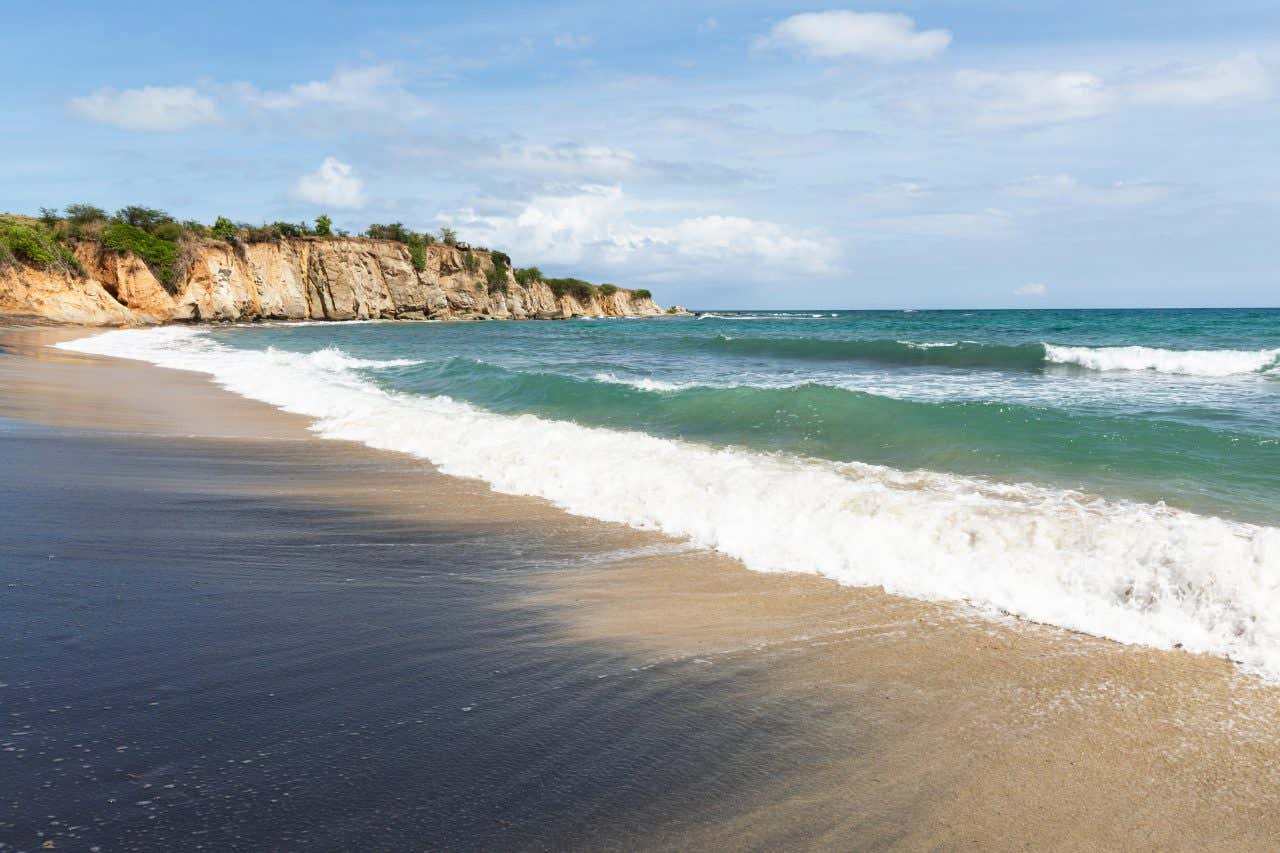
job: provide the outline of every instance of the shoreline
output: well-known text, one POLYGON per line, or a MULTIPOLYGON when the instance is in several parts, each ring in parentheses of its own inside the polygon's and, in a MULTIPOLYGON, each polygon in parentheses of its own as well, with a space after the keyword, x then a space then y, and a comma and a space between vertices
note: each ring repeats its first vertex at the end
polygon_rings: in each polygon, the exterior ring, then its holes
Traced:
MULTIPOLYGON (((546 615, 549 642, 601 650, 617 664, 602 681, 661 677, 699 692, 701 705, 688 721, 696 728, 704 712, 744 754, 730 763, 757 761, 772 772, 711 796, 693 794, 692 813, 670 824, 679 836, 632 838, 647 848, 701 843, 714 848, 801 842, 820 847, 876 846, 927 847, 976 842, 999 850, 1031 845, 1189 848, 1218 845, 1264 849, 1280 828, 1280 691, 1240 673, 1224 660, 1130 646, 1030 623, 976 618, 958 606, 917 602, 808 575, 755 574, 724 555, 682 548, 668 537, 565 514, 538 499, 493 493, 482 482, 446 477, 421 460, 316 437, 306 430, 308 419, 224 392, 203 376, 45 348, 51 339, 103 330, 0 328, 0 392, 0 417, 146 442, 148 436, 222 456, 241 443, 251 451, 276 441, 325 460, 325 471, 304 489, 272 480, 245 484, 214 478, 191 482, 192 494, 226 493, 300 499, 357 513, 370 528, 389 523, 408 530, 431 525, 514 532, 548 554, 544 568, 519 574, 510 606, 546 615), (398 473, 392 486, 374 477, 342 473, 364 467, 398 473)), ((663 749, 651 758, 678 764, 679 750, 663 749)))

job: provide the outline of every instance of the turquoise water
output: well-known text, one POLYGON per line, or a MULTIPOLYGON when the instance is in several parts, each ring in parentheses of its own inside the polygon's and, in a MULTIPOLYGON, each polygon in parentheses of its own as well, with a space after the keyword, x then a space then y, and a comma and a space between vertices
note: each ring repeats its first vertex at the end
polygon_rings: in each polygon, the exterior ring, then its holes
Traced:
POLYGON ((306 353, 334 347, 359 360, 413 362, 359 370, 363 378, 387 390, 452 398, 504 415, 526 414, 701 443, 963 475, 1073 489, 1111 498, 1164 503, 1201 513, 1274 526, 1280 495, 1280 309, 1232 310, 809 312, 727 312, 688 318, 468 324, 392 323, 235 327, 212 331, 211 338, 234 348, 306 353))

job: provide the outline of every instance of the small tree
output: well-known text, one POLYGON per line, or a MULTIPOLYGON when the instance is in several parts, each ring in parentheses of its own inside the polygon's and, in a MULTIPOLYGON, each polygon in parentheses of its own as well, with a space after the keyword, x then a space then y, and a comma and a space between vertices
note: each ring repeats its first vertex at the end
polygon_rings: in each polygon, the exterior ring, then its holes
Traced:
POLYGON ((329 237, 333 236, 332 231, 332 220, 327 215, 323 214, 315 219, 315 235, 322 237, 329 237))
POLYGON ((45 226, 51 229, 55 227, 60 220, 57 209, 41 207, 39 219, 45 226))
POLYGON ((239 229, 232 221, 223 216, 219 216, 210 230, 211 235, 216 238, 222 240, 229 241, 237 236, 239 229))
POLYGON ((161 210, 137 205, 133 205, 118 210, 115 215, 116 221, 125 223, 151 233, 160 223, 173 221, 173 217, 161 210))
POLYGON ((67 217, 73 224, 81 225, 96 222, 105 221, 108 215, 102 208, 87 204, 72 204, 63 209, 67 217))
POLYGON ((457 235, 454 229, 447 227, 440 227, 439 232, 441 242, 452 247, 457 244, 457 235))

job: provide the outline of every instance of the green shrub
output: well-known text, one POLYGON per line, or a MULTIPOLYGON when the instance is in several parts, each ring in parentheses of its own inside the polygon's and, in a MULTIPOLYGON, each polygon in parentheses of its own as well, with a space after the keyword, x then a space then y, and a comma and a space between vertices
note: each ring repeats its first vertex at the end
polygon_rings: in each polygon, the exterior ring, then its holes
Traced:
POLYGON ((509 281, 506 272, 506 267, 495 263, 486 271, 486 286, 489 293, 507 293, 509 290, 509 281))
POLYGON ((282 237, 298 237, 305 236, 307 228, 304 224, 296 224, 287 222, 277 221, 270 225, 276 234, 282 237))
POLYGON ((52 229, 59 223, 60 219, 57 209, 41 207, 39 219, 47 228, 52 229))
POLYGON ((553 278, 544 280, 555 296, 559 298, 569 294, 580 302, 584 303, 590 300, 595 291, 595 287, 590 283, 580 279, 572 278, 553 278))
POLYGON ((261 226, 253 226, 246 223, 239 223, 239 231, 243 233, 243 238, 245 242, 254 243, 271 242, 276 240, 278 236, 273 226, 265 224, 261 226))
POLYGON ((323 214, 315 219, 315 232, 316 236, 325 237, 332 237, 332 222, 331 218, 323 214))
POLYGON ((631 297, 633 300, 644 299, 651 299, 653 294, 647 289, 636 289, 631 292, 631 297))
POLYGON ((209 228, 203 224, 195 220, 184 220, 181 224, 182 231, 186 233, 201 237, 208 236, 209 232, 209 228))
POLYGON ((232 240, 238 235, 239 229, 232 221, 223 216, 219 216, 214 224, 210 229, 210 234, 217 239, 228 241, 232 240))
POLYGON ((0 221, 0 247, 6 257, 40 268, 78 274, 84 274, 83 267, 71 252, 55 240, 54 236, 37 227, 16 222, 0 221))
POLYGON ((473 274, 477 272, 479 268, 479 261, 477 255, 472 251, 468 250, 463 252, 462 265, 463 269, 467 272, 473 274))
POLYGON ((439 229, 440 241, 446 245, 453 246, 457 244, 457 235, 454 229, 447 227, 442 227, 439 229))
POLYGON ((80 225, 107 220, 107 213, 101 208, 87 204, 71 204, 64 208, 67 219, 74 224, 80 225))
POLYGON ((495 266, 498 266, 504 269, 512 266, 511 260, 510 256, 503 252, 491 249, 490 253, 491 259, 495 266))
POLYGON ((606 283, 599 285, 598 289, 600 294, 604 296, 613 296, 619 289, 616 285, 609 283, 606 283))
POLYGON ((412 265, 415 270, 419 272, 423 271, 426 265, 425 256, 425 246, 423 237, 414 233, 409 233, 407 243, 409 253, 412 265))
POLYGON ((180 224, 171 220, 170 221, 162 222, 155 225, 151 233, 157 238, 177 243, 184 235, 184 229, 180 224))
POLYGON ((527 287, 542 279, 542 273, 538 267, 529 267, 515 270, 515 280, 523 287, 527 287))
POLYGON ((173 280, 177 272, 177 264, 179 249, 176 241, 165 239, 148 233, 141 228, 122 221, 114 221, 102 231, 102 245, 109 250, 134 254, 142 259, 152 270, 160 281, 167 284, 173 280))
POLYGON ((397 222, 389 224, 372 224, 368 226, 364 236, 377 239, 391 240, 403 243, 407 243, 412 232, 407 229, 402 223, 397 222))

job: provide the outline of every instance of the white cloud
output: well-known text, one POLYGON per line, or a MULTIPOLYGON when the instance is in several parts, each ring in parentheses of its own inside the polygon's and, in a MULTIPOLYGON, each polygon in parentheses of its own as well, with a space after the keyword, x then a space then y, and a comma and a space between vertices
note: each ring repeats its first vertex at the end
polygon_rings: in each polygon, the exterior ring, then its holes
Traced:
POLYGON ((1017 70, 1013 71, 961 70, 953 74, 943 91, 905 100, 906 109, 922 119, 942 118, 978 128, 995 129, 1050 125, 1092 118, 1127 109, 1146 107, 1181 107, 1224 106, 1270 98, 1275 90, 1271 72, 1255 54, 1244 53, 1214 64, 1180 64, 1108 76, 1088 70, 1017 70))
POLYGON ((594 39, 590 35, 582 34, 576 34, 568 32, 563 32, 555 35, 553 41, 554 45, 557 47, 570 50, 579 50, 589 47, 594 43, 594 39))
POLYGON ((556 264, 597 263, 616 268, 630 267, 641 275, 653 276, 674 270, 704 270, 755 279, 802 273, 829 273, 834 270, 841 250, 838 243, 822 234, 798 232, 780 224, 737 216, 707 215, 689 217, 670 224, 647 224, 644 214, 663 211, 662 220, 670 221, 670 205, 638 202, 626 196, 619 186, 587 185, 563 194, 538 194, 508 215, 479 215, 467 209, 440 217, 477 241, 507 247, 513 254, 537 263, 556 264))
POLYGON ((886 62, 923 60, 935 57, 947 48, 952 38, 949 32, 941 29, 917 31, 914 20, 906 15, 842 10, 796 14, 775 25, 767 35, 757 40, 758 47, 783 46, 823 60, 857 57, 886 62))
POLYGON ((1035 175, 1007 185, 1003 191, 1010 196, 1023 199, 1045 201, 1055 201, 1110 206, 1127 206, 1151 203, 1165 198, 1169 193, 1169 185, 1148 181, 1119 181, 1105 185, 1092 185, 1084 183, 1067 174, 1035 175))
POLYGON ((624 180, 638 182, 718 184, 739 183, 749 178, 745 173, 725 166, 692 162, 674 162, 653 160, 640 157, 629 150, 610 146, 563 142, 555 144, 530 143, 501 145, 492 153, 475 157, 474 164, 488 174, 510 175, 542 182, 609 184, 624 180))
POLYGON ((301 176, 295 185, 294 194, 297 198, 313 204, 338 208, 358 208, 364 206, 363 182, 353 174, 351 166, 332 157, 327 157, 315 172, 301 176))
POLYGON ((1048 294, 1048 287, 1044 284, 1040 283, 1029 283, 1017 288, 1013 291, 1014 295, 1023 296, 1043 296, 1048 294))
POLYGON ((549 178, 574 179, 589 181, 613 181, 633 175, 637 169, 638 159, 628 150, 601 145, 584 145, 565 143, 556 145, 534 144, 501 146, 496 155, 481 163, 510 172, 549 178))
POLYGON ((960 102, 960 109, 967 113, 969 122, 984 127, 1006 127, 1054 123, 1097 116, 1112 107, 1115 96, 1102 78, 1092 73, 1080 71, 1035 71, 995 72, 963 70, 954 75, 953 85, 960 102))
POLYGON ((921 237, 937 237, 967 239, 989 239, 1003 236, 1008 233, 1012 220, 1010 213, 993 207, 979 211, 926 213, 874 218, 865 221, 864 225, 871 230, 890 234, 921 237))
POLYGON ((386 64, 354 69, 339 69, 327 80, 296 84, 284 90, 260 90, 248 84, 241 84, 239 90, 241 97, 251 107, 273 112, 293 111, 309 107, 335 109, 347 112, 386 112, 408 117, 423 116, 431 111, 428 104, 404 88, 395 70, 386 64))
POLYGON ((1129 98, 1140 103, 1192 105, 1197 104, 1215 104, 1268 98, 1274 91, 1270 72, 1256 54, 1242 53, 1232 58, 1208 65, 1173 66, 1155 71, 1129 82, 1127 87, 1129 98))
POLYGON ((157 132, 174 131, 216 123, 219 119, 217 107, 212 99, 188 87, 148 87, 120 91, 110 88, 102 88, 89 95, 71 99, 69 106, 73 112, 88 120, 129 130, 157 132))

